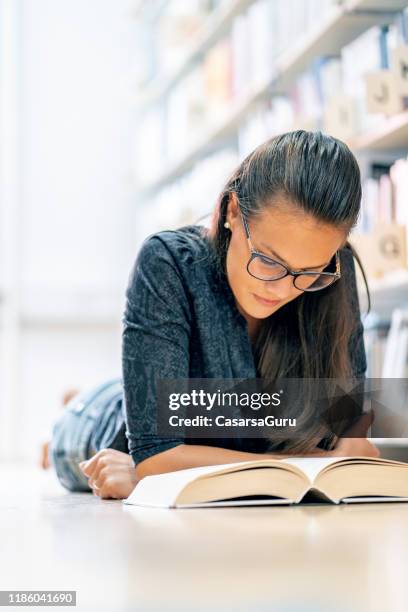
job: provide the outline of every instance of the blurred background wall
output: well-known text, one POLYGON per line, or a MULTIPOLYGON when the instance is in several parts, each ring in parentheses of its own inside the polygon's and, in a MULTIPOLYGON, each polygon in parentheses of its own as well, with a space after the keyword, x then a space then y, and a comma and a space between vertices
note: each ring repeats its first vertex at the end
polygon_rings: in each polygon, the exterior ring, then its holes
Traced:
POLYGON ((1 454, 32 459, 38 452, 39 441, 47 437, 52 421, 59 412, 63 390, 72 387, 83 388, 120 374, 121 313, 127 276, 137 249, 135 190, 131 175, 131 160, 134 143, 135 115, 129 101, 128 89, 137 59, 134 21, 130 17, 130 0, 14 0, 2 2, 2 132, 7 138, 2 144, 3 177, 2 186, 2 242, 3 317, 2 321, 1 454))
MULTIPOLYGON (((297 128, 320 129, 346 141, 358 157, 363 176, 363 213, 352 239, 367 269, 374 308, 364 319, 370 376, 406 376, 408 347, 407 319, 408 289, 407 250, 408 204, 408 0, 0 0, 0 457, 36 461, 41 442, 48 437, 66 388, 87 388, 107 378, 120 376, 121 321, 127 278, 142 240, 152 232, 193 222, 212 211, 220 187, 237 163, 260 143, 275 134, 297 128)), ((367 305, 361 289, 362 313, 367 305)))

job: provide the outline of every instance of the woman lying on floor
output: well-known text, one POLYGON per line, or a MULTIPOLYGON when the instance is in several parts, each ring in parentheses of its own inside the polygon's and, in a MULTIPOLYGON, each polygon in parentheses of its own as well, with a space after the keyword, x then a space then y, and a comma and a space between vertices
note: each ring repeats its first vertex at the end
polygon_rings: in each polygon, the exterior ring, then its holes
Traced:
POLYGON ((344 143, 320 133, 297 131, 274 137, 248 155, 229 179, 215 207, 211 227, 191 225, 150 235, 140 249, 129 280, 123 330, 122 379, 109 381, 72 399, 54 427, 49 457, 63 486, 73 491, 89 490, 102 498, 126 498, 143 476, 193 467, 291 455, 318 456, 379 455, 378 450, 365 438, 327 436, 319 440, 312 436, 277 444, 267 438, 235 438, 201 439, 160 437, 156 434, 157 414, 155 382, 160 379, 205 378, 230 379, 261 378, 270 383, 281 377, 306 378, 365 378, 366 362, 352 248, 346 240, 359 215, 361 196, 360 174, 355 158, 344 143))

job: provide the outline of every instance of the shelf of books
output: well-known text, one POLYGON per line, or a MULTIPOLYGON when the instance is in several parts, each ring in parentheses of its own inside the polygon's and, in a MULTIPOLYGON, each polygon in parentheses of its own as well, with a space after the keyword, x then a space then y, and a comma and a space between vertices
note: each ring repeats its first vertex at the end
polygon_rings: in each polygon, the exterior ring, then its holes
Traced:
MULTIPOLYGON (((361 218, 352 235, 352 240, 363 261, 371 290, 373 317, 367 321, 367 332, 385 349, 393 312, 408 302, 408 0, 193 0, 189 3, 168 0, 160 3, 160 17, 152 21, 150 35, 143 38, 143 56, 150 59, 140 68, 137 112, 139 117, 134 170, 139 202, 151 218, 152 230, 196 221, 211 210, 224 181, 239 161, 259 144, 275 134, 294 129, 322 130, 346 141, 358 157, 362 171, 363 197, 361 218)), ((381 375, 381 358, 369 366, 369 375, 381 375)))
MULTIPOLYGON (((297 2, 296 19, 290 2, 260 0, 256 2, 225 2, 211 15, 206 17, 200 31, 204 30, 194 48, 183 61, 179 60, 169 78, 156 77, 141 95, 139 106, 143 116, 141 132, 150 133, 154 123, 160 145, 159 150, 155 139, 154 155, 143 154, 144 164, 137 164, 136 173, 141 191, 148 197, 184 174, 210 152, 220 147, 226 138, 239 134, 243 125, 263 103, 269 115, 273 114, 273 98, 286 96, 289 102, 297 103, 304 92, 309 93, 306 99, 313 103, 309 89, 321 81, 329 87, 321 93, 323 98, 313 112, 308 108, 294 108, 293 124, 318 123, 317 111, 327 108, 328 101, 340 76, 335 72, 343 69, 350 86, 358 71, 353 65, 354 41, 369 29, 371 35, 362 40, 360 46, 377 47, 372 58, 363 58, 362 71, 381 67, 383 61, 381 43, 373 42, 377 26, 390 23, 406 3, 401 0, 386 2, 387 9, 380 10, 377 1, 371 5, 365 0, 339 4, 331 0, 322 0, 318 3, 308 0, 297 2), (177 139, 171 132, 173 124, 178 128, 177 139)), ((286 116, 284 128, 290 127, 290 117, 286 116)), ((340 105, 340 100, 331 100, 331 106, 340 105)), ((271 126, 265 125, 265 132, 270 133, 271 126)), ((280 130, 279 121, 275 121, 276 129, 280 130)))
POLYGON ((198 29, 197 36, 189 45, 185 55, 171 71, 168 76, 159 76, 153 80, 142 94, 136 101, 139 111, 145 110, 157 103, 161 103, 162 99, 173 89, 174 89, 184 76, 188 74, 203 57, 220 39, 223 35, 227 33, 234 19, 245 11, 256 0, 237 0, 236 2, 224 3, 220 3, 219 7, 211 12, 206 18, 203 25, 198 29))

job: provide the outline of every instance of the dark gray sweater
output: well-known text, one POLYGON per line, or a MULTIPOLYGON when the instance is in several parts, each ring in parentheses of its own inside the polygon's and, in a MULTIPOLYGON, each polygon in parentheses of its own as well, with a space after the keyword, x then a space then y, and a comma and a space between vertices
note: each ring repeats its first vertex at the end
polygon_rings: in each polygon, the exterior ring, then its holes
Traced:
MULTIPOLYGON (((156 433, 157 415, 155 381, 161 378, 257 378, 257 371, 245 318, 238 312, 233 294, 225 276, 220 274, 202 226, 190 225, 171 231, 162 231, 148 237, 141 247, 129 279, 124 317, 122 362, 128 450, 136 464, 146 458, 182 443, 194 443, 194 439, 159 438, 156 433)), ((355 277, 354 261, 350 250, 346 248, 341 251, 342 275, 347 276, 354 313, 358 321, 357 333, 349 341, 354 374, 362 378, 366 370, 366 360, 355 277)), ((228 439, 197 440, 196 443, 256 452, 266 452, 269 443, 264 439, 232 438, 228 439)), ((122 446, 113 444, 114 449, 122 446)))

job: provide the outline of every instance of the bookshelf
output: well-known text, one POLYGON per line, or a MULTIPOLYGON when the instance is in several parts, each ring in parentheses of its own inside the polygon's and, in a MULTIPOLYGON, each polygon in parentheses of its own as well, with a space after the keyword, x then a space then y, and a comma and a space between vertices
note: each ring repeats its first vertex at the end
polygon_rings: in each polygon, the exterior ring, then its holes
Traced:
POLYGON ((384 9, 384 2, 365 0, 356 0, 349 2, 333 7, 332 12, 322 23, 316 25, 316 29, 299 41, 277 61, 277 78, 272 84, 275 93, 287 93, 288 89, 299 74, 307 69, 314 57, 338 54, 343 47, 352 41, 365 31, 373 26, 387 24, 394 13, 407 5, 406 0, 390 0, 387 4, 387 9, 384 9))
POLYGON ((157 104, 179 83, 214 44, 228 31, 235 17, 239 15, 255 2, 255 0, 237 0, 217 9, 208 17, 208 21, 203 26, 201 32, 194 44, 187 53, 184 60, 170 75, 156 78, 153 83, 149 84, 145 91, 136 101, 137 111, 141 113, 147 110, 153 105, 157 104))
MULTIPOLYGON (((395 13, 408 5, 407 0, 389 0, 385 11, 383 7, 384 3, 377 0, 355 0, 338 5, 333 5, 329 14, 312 30, 299 39, 290 50, 283 53, 277 59, 267 79, 262 83, 248 90, 244 98, 233 101, 232 105, 209 127, 199 134, 192 144, 176 159, 165 165, 154 179, 138 185, 138 201, 147 200, 165 186, 181 177, 201 159, 218 148, 226 139, 234 137, 242 123, 257 107, 259 103, 275 95, 285 94, 300 74, 305 71, 315 57, 338 54, 342 47, 373 26, 387 24, 395 13)), ((167 79, 162 79, 148 88, 141 98, 139 105, 139 111, 142 115, 148 108, 161 103, 166 96, 182 79, 203 54, 225 33, 235 17, 253 2, 230 3, 228 10, 217 11, 205 28, 201 39, 177 71, 167 79)), ((358 136, 352 146, 358 151, 371 146, 370 139, 379 138, 378 149, 382 144, 379 134, 384 131, 384 148, 389 139, 404 143, 407 128, 405 112, 399 119, 387 120, 386 125, 378 128, 378 136, 373 134, 358 136)))

